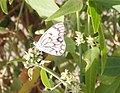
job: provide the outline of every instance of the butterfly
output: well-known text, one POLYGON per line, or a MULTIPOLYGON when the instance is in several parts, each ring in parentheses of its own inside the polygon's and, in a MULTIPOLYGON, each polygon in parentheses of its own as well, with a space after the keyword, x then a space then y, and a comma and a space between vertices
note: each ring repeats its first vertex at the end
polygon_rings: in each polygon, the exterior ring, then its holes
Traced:
POLYGON ((64 40, 65 27, 63 23, 61 22, 62 23, 58 23, 49 28, 40 38, 37 43, 34 43, 35 47, 39 50, 47 53, 53 55, 57 56, 61 56, 65 51, 66 47, 66 44, 64 40))

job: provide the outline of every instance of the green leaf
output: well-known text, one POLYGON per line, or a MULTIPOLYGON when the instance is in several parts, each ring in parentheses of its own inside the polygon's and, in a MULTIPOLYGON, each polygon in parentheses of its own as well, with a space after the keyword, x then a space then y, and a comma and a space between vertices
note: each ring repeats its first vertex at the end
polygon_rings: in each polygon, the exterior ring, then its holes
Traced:
POLYGON ((113 53, 112 56, 119 57, 120 57, 120 46, 116 48, 113 53))
POLYGON ((72 56, 74 60, 77 64, 79 67, 80 63, 79 60, 79 56, 75 53, 71 53, 72 56))
POLYGON ((120 91, 120 83, 119 86, 117 90, 116 89, 116 93, 119 93, 120 91))
POLYGON ((120 14, 120 5, 117 5, 113 6, 114 10, 115 8, 120 14))
POLYGON ((93 29, 94 29, 94 32, 98 32, 99 27, 100 23, 100 14, 96 11, 97 7, 97 5, 96 4, 91 2, 90 4, 89 2, 88 8, 88 12, 91 17, 93 29))
POLYGON ((104 34, 103 28, 101 24, 100 26, 99 33, 99 40, 101 53, 101 75, 103 73, 106 62, 107 54, 107 48, 105 39, 104 34))
POLYGON ((68 59, 62 56, 60 57, 61 56, 57 56, 53 58, 53 59, 55 63, 55 67, 58 67, 60 72, 62 72, 66 69, 70 70, 70 71, 74 70, 74 66, 73 63, 68 62, 68 59))
POLYGON ((25 59, 19 58, 14 58, 14 59, 8 62, 7 64, 13 63, 16 62, 25 62, 25 59))
POLYGON ((88 50, 85 54, 85 59, 87 63, 87 65, 85 69, 86 69, 86 71, 91 67, 93 62, 94 62, 95 59, 99 57, 100 52, 98 47, 93 47, 93 48, 88 50))
POLYGON ((102 75, 99 77, 102 83, 102 84, 109 85, 113 83, 116 79, 116 77, 108 76, 102 75))
POLYGON ((7 5, 7 4, 6 0, 1 0, 0 3, 2 10, 5 14, 8 14, 7 5))
MULTIPOLYGON (((102 84, 98 87, 97 88, 95 92, 96 93, 116 93, 116 91, 118 88, 120 84, 120 78, 116 78, 116 79, 112 84, 108 85, 102 84)), ((120 92, 120 91, 119 90, 119 92, 120 92)))
POLYGON ((99 59, 95 59, 92 63, 91 67, 86 71, 85 75, 86 89, 86 93, 94 93, 95 89, 96 78, 97 74, 98 65, 98 61, 97 60, 99 59))
POLYGON ((120 75, 120 58, 118 57, 108 57, 107 60, 105 67, 105 69, 103 75, 112 76, 116 76, 120 75))
MULTIPOLYGON (((50 16, 58 10, 59 8, 54 1, 55 0, 24 0, 39 14, 39 16, 44 18, 45 17, 49 17, 50 16)), ((55 20, 57 20, 60 21, 58 20, 63 21, 63 17, 61 17, 55 20)))
POLYGON ((120 5, 120 0, 89 0, 90 2, 94 2, 100 4, 100 5, 104 5, 106 7, 111 7, 115 5, 120 5))
POLYGON ((12 90, 15 91, 19 90, 21 87, 21 83, 19 79, 18 78, 14 78, 12 83, 11 86, 12 90))
POLYGON ((55 18, 59 17, 63 15, 65 15, 76 12, 77 11, 81 11, 82 7, 83 7, 83 3, 82 0, 68 0, 61 8, 48 18, 47 17, 46 21, 53 20, 55 18))
POLYGON ((41 69, 41 72, 40 73, 42 82, 46 88, 51 88, 51 85, 46 72, 45 70, 41 69))
POLYGON ((48 68, 44 66, 39 65, 40 68, 44 70, 48 73, 55 77, 56 78, 64 84, 66 83, 61 79, 59 74, 48 68))
POLYGON ((98 47, 93 47, 93 48, 88 50, 85 54, 85 58, 87 63, 87 65, 85 69, 86 73, 85 71, 85 75, 86 89, 86 93, 94 93, 95 89, 96 78, 97 74, 98 66, 98 59, 100 52, 98 47))
POLYGON ((66 51, 73 53, 75 53, 75 48, 76 50, 75 43, 70 37, 69 39, 69 37, 65 37, 66 47, 66 51))

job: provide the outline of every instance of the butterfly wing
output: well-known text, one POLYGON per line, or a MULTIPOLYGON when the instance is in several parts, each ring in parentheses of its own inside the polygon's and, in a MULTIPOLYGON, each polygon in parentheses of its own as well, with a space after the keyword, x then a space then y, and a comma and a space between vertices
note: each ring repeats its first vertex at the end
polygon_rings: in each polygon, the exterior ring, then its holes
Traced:
POLYGON ((50 28, 43 34, 39 40, 35 45, 38 50, 39 48, 39 50, 47 53, 53 55, 59 56, 63 54, 65 50, 66 46, 66 42, 65 44, 64 38, 65 28, 63 23, 58 23, 54 25, 50 28))

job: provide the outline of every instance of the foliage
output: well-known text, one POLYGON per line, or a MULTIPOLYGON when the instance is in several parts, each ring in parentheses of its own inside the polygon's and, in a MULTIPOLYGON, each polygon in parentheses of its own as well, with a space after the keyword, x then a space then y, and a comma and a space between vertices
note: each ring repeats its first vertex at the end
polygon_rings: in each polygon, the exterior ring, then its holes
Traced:
POLYGON ((13 92, 20 93, 79 93, 119 93, 120 91, 120 55, 120 19, 120 0, 58 0, 54 0, 37 0, 1 0, 0 3, 1 7, 0 14, 0 93, 9 93, 13 92), (35 34, 38 32, 44 31, 54 24, 62 21, 65 25, 66 31, 65 38, 66 45, 66 49, 65 53, 61 56, 53 56, 42 52, 37 50, 36 49, 33 44, 34 41, 38 41, 41 35, 35 34))

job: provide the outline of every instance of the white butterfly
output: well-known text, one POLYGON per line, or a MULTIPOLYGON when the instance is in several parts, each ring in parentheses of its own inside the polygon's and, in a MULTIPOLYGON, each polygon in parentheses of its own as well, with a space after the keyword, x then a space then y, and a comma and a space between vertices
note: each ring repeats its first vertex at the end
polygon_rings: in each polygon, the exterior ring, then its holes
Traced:
POLYGON ((58 23, 54 25, 45 32, 41 37, 37 43, 34 43, 34 44, 38 50, 45 52, 52 55, 60 56, 64 53, 66 48, 66 44, 64 40, 64 38, 65 28, 63 23, 58 23))

